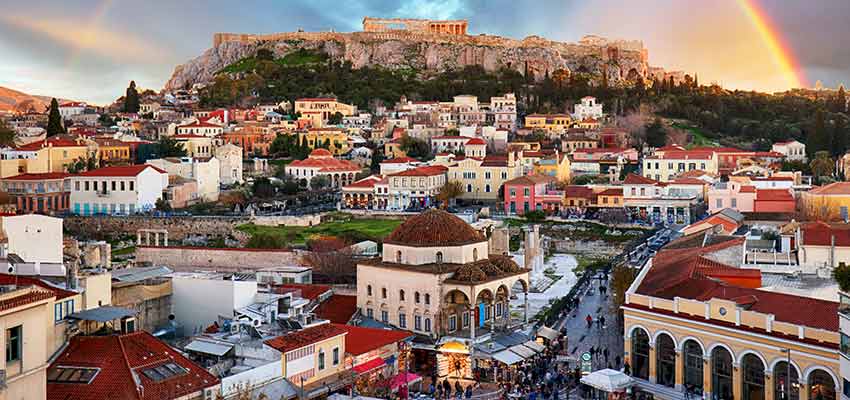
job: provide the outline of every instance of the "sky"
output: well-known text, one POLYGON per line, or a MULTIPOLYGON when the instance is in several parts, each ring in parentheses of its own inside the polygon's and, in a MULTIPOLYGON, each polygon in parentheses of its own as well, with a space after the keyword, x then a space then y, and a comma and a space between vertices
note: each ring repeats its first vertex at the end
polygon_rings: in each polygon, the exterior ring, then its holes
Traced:
POLYGON ((520 39, 533 34, 560 41, 576 41, 588 34, 645 42, 651 65, 698 74, 701 83, 717 82, 725 87, 749 90, 777 91, 799 86, 811 87, 819 80, 828 88, 850 81, 850 54, 843 39, 850 36, 850 0, 531 0, 240 0, 151 0, 141 1, 119 0, 3 0, 0 29, 0 85, 32 94, 54 96, 105 105, 122 95, 131 79, 141 88, 160 90, 177 65, 195 57, 211 46, 214 32, 269 33, 303 29, 307 31, 360 31, 363 16, 469 20, 469 32, 499 35, 520 39))

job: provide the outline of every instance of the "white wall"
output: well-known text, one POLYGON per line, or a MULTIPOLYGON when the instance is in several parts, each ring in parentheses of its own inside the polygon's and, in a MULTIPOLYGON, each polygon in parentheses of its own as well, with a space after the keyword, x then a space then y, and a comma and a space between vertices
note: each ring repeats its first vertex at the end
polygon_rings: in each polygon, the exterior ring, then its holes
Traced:
POLYGON ((29 263, 42 263, 63 264, 63 239, 62 232, 63 226, 62 219, 34 214, 11 216, 0 218, 3 230, 8 238, 8 252, 16 254, 29 263))
POLYGON ((188 274, 178 274, 172 277, 172 308, 177 322, 183 326, 187 335, 199 332, 218 319, 219 315, 232 317, 234 309, 242 307, 252 303, 257 290, 257 283, 252 281, 235 281, 198 277, 188 274))
POLYGON ((221 379, 221 396, 226 397, 236 395, 241 391, 245 391, 259 385, 267 383, 282 378, 281 374, 280 359, 267 364, 239 373, 221 379))

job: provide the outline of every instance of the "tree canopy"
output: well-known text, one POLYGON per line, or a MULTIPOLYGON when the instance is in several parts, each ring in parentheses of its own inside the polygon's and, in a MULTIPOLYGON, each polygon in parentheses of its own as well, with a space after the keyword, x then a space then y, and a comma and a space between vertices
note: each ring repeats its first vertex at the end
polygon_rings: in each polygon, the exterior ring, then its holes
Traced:
POLYGON ((59 112, 59 105, 57 99, 53 98, 51 101, 48 114, 47 136, 53 136, 59 134, 65 133, 65 129, 63 123, 62 118, 59 112))
POLYGON ((139 95, 137 91, 135 82, 131 81, 126 91, 124 98, 124 112, 131 113, 138 113, 140 108, 140 104, 139 95))

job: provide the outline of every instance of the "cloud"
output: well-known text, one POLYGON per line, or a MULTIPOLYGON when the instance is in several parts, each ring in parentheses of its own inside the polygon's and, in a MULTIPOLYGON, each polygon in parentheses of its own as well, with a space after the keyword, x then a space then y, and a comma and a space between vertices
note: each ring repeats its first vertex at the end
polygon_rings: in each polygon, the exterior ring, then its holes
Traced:
POLYGON ((114 61, 147 62, 157 62, 165 60, 167 52, 146 41, 140 40, 132 35, 106 29, 96 24, 81 28, 79 22, 60 18, 54 18, 40 17, 36 19, 22 16, 8 15, 0 15, 0 21, 13 28, 51 40, 68 48, 71 52, 72 58, 85 53, 94 55, 114 61))

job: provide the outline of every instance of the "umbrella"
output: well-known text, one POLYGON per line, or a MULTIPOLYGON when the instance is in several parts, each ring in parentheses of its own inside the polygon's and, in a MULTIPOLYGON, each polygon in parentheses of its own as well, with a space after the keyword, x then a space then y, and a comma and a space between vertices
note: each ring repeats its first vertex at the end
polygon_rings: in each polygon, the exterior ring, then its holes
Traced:
POLYGON ((581 383, 588 385, 595 388, 609 393, 623 391, 634 384, 631 377, 622 372, 611 369, 603 369, 591 373, 581 378, 581 383))
POLYGON ((392 380, 390 386, 391 390, 395 390, 403 385, 408 385, 417 381, 421 381, 421 376, 410 372, 406 372, 396 375, 392 380))

